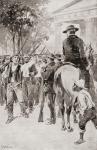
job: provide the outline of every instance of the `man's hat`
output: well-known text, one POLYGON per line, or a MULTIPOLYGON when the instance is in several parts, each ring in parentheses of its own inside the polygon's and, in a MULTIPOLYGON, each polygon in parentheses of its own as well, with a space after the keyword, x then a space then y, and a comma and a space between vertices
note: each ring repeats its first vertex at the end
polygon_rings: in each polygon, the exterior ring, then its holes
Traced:
POLYGON ((67 33, 67 31, 72 30, 74 30, 74 32, 78 31, 80 29, 78 28, 73 25, 69 25, 66 29, 66 30, 63 31, 63 33, 67 33))
POLYGON ((56 54, 55 57, 56 59, 61 60, 62 59, 61 54, 56 54))
POLYGON ((54 54, 50 54, 49 56, 48 54, 48 58, 53 59, 55 58, 54 54))
POLYGON ((11 58, 13 58, 17 56, 20 57, 18 53, 14 53, 16 54, 11 55, 11 58))
POLYGON ((75 85, 81 88, 85 88, 85 80, 81 79, 77 81, 74 83, 75 85))

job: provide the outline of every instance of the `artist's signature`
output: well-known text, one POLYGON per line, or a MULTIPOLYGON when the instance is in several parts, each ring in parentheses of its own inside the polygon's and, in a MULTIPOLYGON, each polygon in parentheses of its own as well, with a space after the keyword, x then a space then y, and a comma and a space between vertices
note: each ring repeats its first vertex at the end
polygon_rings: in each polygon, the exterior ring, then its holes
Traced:
POLYGON ((9 145, 1 145, 1 150, 13 149, 13 147, 9 145))

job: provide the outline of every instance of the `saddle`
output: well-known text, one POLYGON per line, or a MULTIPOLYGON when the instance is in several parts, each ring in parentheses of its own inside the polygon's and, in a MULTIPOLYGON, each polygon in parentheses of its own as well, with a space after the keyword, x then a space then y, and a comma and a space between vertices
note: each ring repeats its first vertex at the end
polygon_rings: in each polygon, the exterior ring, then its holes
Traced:
POLYGON ((65 62, 64 65, 70 65, 74 67, 79 69, 79 79, 81 79, 85 80, 85 87, 89 89, 90 85, 90 76, 89 71, 85 69, 85 66, 82 70, 82 66, 78 65, 76 65, 73 63, 69 62, 65 62))

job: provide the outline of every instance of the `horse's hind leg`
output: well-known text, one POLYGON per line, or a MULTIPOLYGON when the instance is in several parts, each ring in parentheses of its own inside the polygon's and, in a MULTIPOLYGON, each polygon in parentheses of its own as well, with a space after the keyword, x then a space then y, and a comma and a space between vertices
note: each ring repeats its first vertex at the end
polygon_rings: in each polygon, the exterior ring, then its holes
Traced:
POLYGON ((40 108, 39 116, 38 121, 39 122, 43 122, 43 111, 45 99, 45 95, 43 94, 41 103, 40 108))
POLYGON ((59 109, 61 113, 62 119, 62 130, 66 130, 65 122, 64 115, 65 110, 64 103, 64 98, 59 105, 59 109))
POLYGON ((70 121, 70 116, 72 108, 72 106, 67 106, 66 108, 67 120, 67 131, 72 132, 73 130, 73 128, 71 128, 70 121))
POLYGON ((48 123, 51 124, 55 124, 56 122, 55 108, 55 94, 51 93, 48 93, 48 106, 50 110, 50 119, 48 123))

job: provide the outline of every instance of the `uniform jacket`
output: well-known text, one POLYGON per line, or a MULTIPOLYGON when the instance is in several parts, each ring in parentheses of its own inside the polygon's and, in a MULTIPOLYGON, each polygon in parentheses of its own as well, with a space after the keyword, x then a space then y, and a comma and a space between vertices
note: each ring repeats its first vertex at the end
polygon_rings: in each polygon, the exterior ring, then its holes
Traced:
POLYGON ((41 73, 44 80, 48 82, 53 82, 54 80, 54 74, 55 68, 55 64, 56 63, 52 62, 48 64, 44 69, 42 73, 41 73))
POLYGON ((43 83, 44 81, 43 88, 45 93, 54 93, 53 87, 54 79, 55 68, 55 64, 56 63, 52 62, 50 63, 45 67, 41 73, 41 74, 43 78, 43 83))
POLYGON ((83 40, 78 37, 75 35, 70 35, 69 37, 64 40, 63 45, 63 53, 65 56, 65 61, 68 62, 75 63, 73 64, 78 65, 82 63, 86 65, 87 65, 87 62, 84 50, 84 44, 83 40))
POLYGON ((22 78, 21 67, 18 63, 16 70, 13 72, 12 71, 12 63, 11 63, 7 66, 6 67, 4 73, 6 78, 7 78, 9 84, 11 82, 11 78, 13 78, 15 82, 21 82, 22 78))

